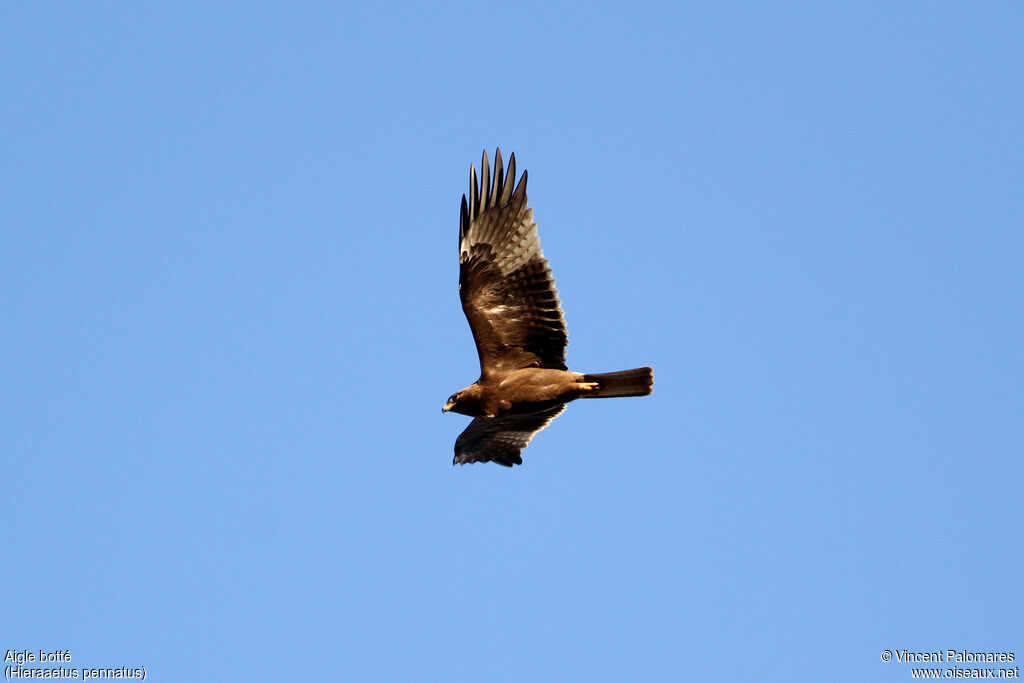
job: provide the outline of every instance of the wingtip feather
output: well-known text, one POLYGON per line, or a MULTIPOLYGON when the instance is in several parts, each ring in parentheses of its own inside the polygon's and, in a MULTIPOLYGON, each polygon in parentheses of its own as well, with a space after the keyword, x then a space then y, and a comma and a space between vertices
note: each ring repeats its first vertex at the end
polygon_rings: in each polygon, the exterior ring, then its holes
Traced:
POLYGON ((460 216, 460 245, 462 240, 465 236, 465 233, 469 226, 469 212, 467 198, 465 194, 462 197, 460 216))
POLYGON ((500 205, 504 203, 503 200, 505 183, 504 170, 500 148, 496 148, 494 174, 494 192, 493 190, 494 203, 500 205))
POLYGON ((491 206, 491 186, 490 165, 486 149, 484 149, 482 154, 481 169, 481 204, 485 210, 491 206))
POLYGON ((504 180, 502 193, 499 202, 503 206, 507 204, 510 199, 515 186, 516 176, 516 171, 515 156, 513 152, 510 158, 504 180))
POLYGON ((476 219, 481 213, 480 199, 479 182, 475 166, 471 165, 471 182, 470 205, 470 215, 471 219, 476 219))

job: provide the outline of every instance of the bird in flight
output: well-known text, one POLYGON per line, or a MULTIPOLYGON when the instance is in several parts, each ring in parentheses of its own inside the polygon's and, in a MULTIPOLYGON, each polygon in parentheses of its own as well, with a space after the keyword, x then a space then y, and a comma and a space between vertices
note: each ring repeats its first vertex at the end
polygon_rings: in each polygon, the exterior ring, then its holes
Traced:
POLYGON ((460 265, 459 295, 477 347, 481 371, 477 382, 453 394, 442 408, 475 418, 456 440, 454 464, 491 461, 508 467, 522 463, 521 452, 533 437, 565 410, 565 404, 578 398, 610 398, 652 394, 653 372, 650 367, 600 374, 588 374, 569 371, 565 362, 567 331, 554 279, 542 251, 533 214, 526 197, 527 171, 516 186, 515 155, 510 156, 507 172, 497 149, 492 180, 487 153, 483 152, 480 183, 473 165, 470 174, 470 195, 462 198, 459 241, 460 265))

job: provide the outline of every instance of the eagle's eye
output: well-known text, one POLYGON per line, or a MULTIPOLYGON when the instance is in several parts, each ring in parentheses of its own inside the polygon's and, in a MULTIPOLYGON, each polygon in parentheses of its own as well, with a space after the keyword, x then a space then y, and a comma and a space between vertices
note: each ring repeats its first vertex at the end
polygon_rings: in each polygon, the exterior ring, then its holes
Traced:
POLYGON ((455 403, 457 402, 458 394, 453 394, 453 395, 449 397, 448 402, 449 403, 455 403))

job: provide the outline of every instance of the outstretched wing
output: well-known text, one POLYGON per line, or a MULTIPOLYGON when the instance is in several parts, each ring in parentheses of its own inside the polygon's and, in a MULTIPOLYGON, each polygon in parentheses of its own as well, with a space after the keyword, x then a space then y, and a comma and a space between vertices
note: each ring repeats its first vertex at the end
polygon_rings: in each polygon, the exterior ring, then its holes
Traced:
POLYGON ((524 415, 516 415, 497 418, 475 418, 456 440, 453 464, 459 464, 491 461, 509 467, 515 464, 522 464, 521 452, 530 442, 534 435, 546 427, 551 421, 565 410, 565 405, 561 404, 544 410, 524 415))
POLYGON ((548 263, 542 253, 532 209, 528 207, 526 194, 527 176, 525 170, 516 188, 515 155, 510 156, 508 171, 504 173, 500 150, 495 155, 495 172, 492 180, 485 150, 482 161, 482 185, 478 185, 475 168, 471 167, 470 197, 463 196, 460 223, 460 297, 476 343, 483 378, 505 371, 530 367, 565 369, 566 328, 558 295, 548 263))

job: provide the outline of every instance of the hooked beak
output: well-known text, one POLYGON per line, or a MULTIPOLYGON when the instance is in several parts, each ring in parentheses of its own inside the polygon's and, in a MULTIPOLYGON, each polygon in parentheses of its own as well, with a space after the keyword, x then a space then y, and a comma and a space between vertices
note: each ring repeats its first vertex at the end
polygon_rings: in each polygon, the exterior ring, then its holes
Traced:
POLYGON ((455 406, 454 402, 447 402, 442 408, 442 412, 449 412, 455 406))

